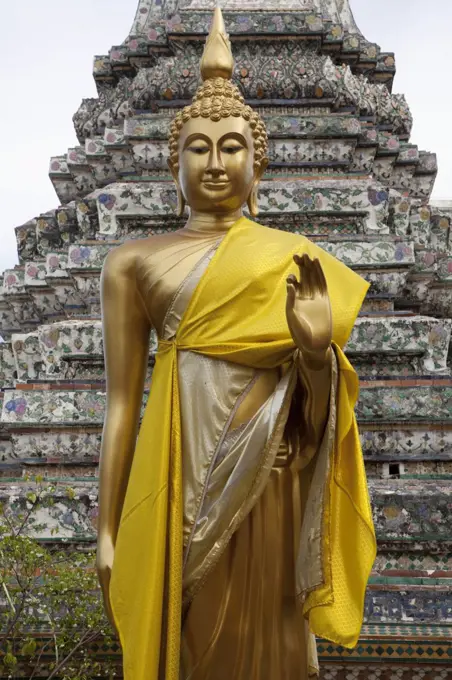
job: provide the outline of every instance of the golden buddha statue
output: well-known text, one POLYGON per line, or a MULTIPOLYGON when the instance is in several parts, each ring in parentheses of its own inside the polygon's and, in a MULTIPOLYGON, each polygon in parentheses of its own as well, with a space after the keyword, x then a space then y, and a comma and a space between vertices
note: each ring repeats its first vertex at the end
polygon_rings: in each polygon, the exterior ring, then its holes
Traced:
POLYGON ((265 124, 245 103, 237 87, 231 83, 233 60, 221 13, 217 7, 201 64, 202 83, 192 103, 176 115, 170 130, 170 168, 177 187, 180 215, 189 206, 189 217, 184 229, 123 244, 108 255, 102 272, 102 306, 107 383, 107 407, 101 451, 98 543, 98 572, 107 612, 122 641, 125 680, 300 680, 318 672, 314 634, 349 647, 357 643, 362 621, 365 589, 375 554, 375 540, 363 464, 353 408, 358 392, 356 375, 342 352, 367 289, 366 281, 302 236, 264 227, 242 215, 245 202, 252 216, 257 216, 257 187, 268 163, 265 124), (159 339, 149 398, 140 429, 139 423, 152 327, 159 339))

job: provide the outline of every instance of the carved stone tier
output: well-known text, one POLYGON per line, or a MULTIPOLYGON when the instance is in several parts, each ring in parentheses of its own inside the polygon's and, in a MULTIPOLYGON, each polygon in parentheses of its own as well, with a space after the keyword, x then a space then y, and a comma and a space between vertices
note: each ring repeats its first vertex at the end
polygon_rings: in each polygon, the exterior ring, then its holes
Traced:
MULTIPOLYGON (((233 78, 249 102, 259 106, 296 106, 304 110, 314 107, 327 107, 335 111, 348 110, 364 116, 373 117, 379 124, 384 125, 405 136, 410 134, 412 119, 404 97, 400 95, 391 95, 386 85, 376 84, 363 75, 354 75, 349 66, 334 61, 334 57, 323 53, 316 41, 280 40, 267 36, 253 41, 239 40, 233 45, 236 64, 233 78), (259 62, 264 63, 265 68, 259 68, 259 62)), ((117 82, 103 83, 98 100, 84 100, 75 117, 76 130, 80 141, 90 137, 98 128, 130 116, 141 110, 168 110, 170 102, 178 106, 192 99, 199 81, 198 68, 202 47, 201 42, 185 37, 180 41, 174 38, 168 43, 168 51, 130 77, 122 73, 117 82)), ((99 70, 105 70, 106 58, 95 60, 94 76, 100 77, 99 70)))
MULTIPOLYGON (((429 199, 437 172, 437 155, 421 151, 414 145, 404 141, 406 135, 381 128, 369 118, 360 118, 349 114, 331 113, 328 108, 317 108, 316 115, 303 115, 296 111, 290 116, 267 112, 270 107, 262 107, 262 113, 269 131, 269 151, 270 163, 267 176, 319 174, 325 176, 350 174, 355 176, 371 174, 387 187, 409 194, 412 198, 429 199)), ((66 203, 84 196, 90 191, 124 179, 135 180, 141 178, 169 178, 167 165, 168 153, 166 140, 171 116, 166 113, 158 114, 140 114, 108 126, 97 124, 103 134, 93 134, 79 147, 69 149, 66 155, 50 158, 49 174, 61 202, 66 203)))
MULTIPOLYGON (((450 216, 434 208, 412 202, 397 192, 388 191, 366 179, 321 179, 299 180, 294 178, 289 181, 269 180, 262 184, 260 222, 296 232, 308 234, 321 245, 364 275, 372 284, 365 308, 369 311, 390 311, 395 308, 450 317, 452 306, 452 269, 450 216)), ((180 224, 172 217, 175 195, 171 183, 149 182, 111 184, 107 191, 96 191, 67 208, 54 211, 17 229, 19 251, 23 264, 5 272, 0 283, 0 319, 3 337, 8 338, 13 333, 30 332, 40 324, 67 318, 96 318, 99 313, 99 276, 103 260, 109 249, 127 238, 136 238, 177 228, 180 224), (44 224, 63 224, 67 231, 51 240, 44 224), (73 240, 81 236, 95 238, 69 243, 68 233, 73 240)))
MULTIPOLYGON (((392 550, 405 540, 405 553, 415 552, 422 557, 422 548, 412 544, 416 541, 428 543, 435 539, 450 544, 450 536, 448 510, 451 501, 452 487, 449 481, 427 481, 420 493, 418 483, 412 481, 397 480, 385 481, 370 479, 369 486, 375 510, 375 518, 377 533, 386 554, 392 544, 392 550), (435 499, 435 510, 431 505, 435 499), (424 510, 424 503, 429 510, 424 510)), ((81 476, 80 479, 59 480, 59 486, 55 494, 56 504, 45 511, 49 515, 51 528, 59 525, 59 536, 75 541, 82 540, 89 541, 95 538, 95 521, 97 517, 97 480, 81 476), (69 498, 64 488, 70 484, 75 490, 75 496, 69 498)), ((7 504, 24 503, 31 484, 25 480, 18 479, 13 481, 0 481, 0 500, 7 504)), ((42 537, 51 538, 52 533, 43 528, 42 537)), ((442 556, 446 561, 450 558, 442 556)), ((439 616, 436 623, 440 623, 439 616)))
MULTIPOLYGON (((361 376, 407 375, 442 375, 451 373, 447 363, 452 321, 416 316, 390 316, 373 315, 359 317, 346 349, 355 364, 359 364, 361 376)), ((104 380, 101 320, 86 319, 61 321, 50 325, 41 325, 36 332, 13 334, 11 342, 0 345, 0 377, 5 387, 37 380, 104 380)), ((153 337, 150 348, 150 366, 152 366, 157 341, 153 337)))
MULTIPOLYGON (((50 389, 35 383, 30 387, 25 385, 18 389, 5 389, 1 418, 4 426, 36 426, 44 423, 62 426, 92 424, 102 424, 105 404, 104 383, 74 383, 69 387, 59 384, 52 385, 50 389)), ((449 419, 452 396, 452 379, 446 376, 433 378, 410 378, 393 380, 385 379, 363 382, 356 412, 359 419, 362 423, 384 424, 408 421, 433 422, 443 423, 449 419)), ((147 400, 144 396, 143 406, 147 400)))
MULTIPOLYGON (((324 52, 331 53, 340 64, 348 63, 355 73, 365 73, 372 81, 385 82, 390 90, 395 70, 394 54, 381 52, 378 45, 368 42, 360 32, 354 20, 348 0, 300 0, 279 2, 277 8, 273 2, 250 0, 245 4, 233 1, 221 3, 228 30, 233 40, 251 36, 277 36, 280 42, 292 37, 316 40, 324 52)), ((96 57, 95 71, 99 85, 113 81, 122 74, 135 72, 137 65, 152 63, 158 53, 167 46, 169 40, 174 40, 181 36, 203 39, 208 30, 212 10, 215 3, 211 0, 207 2, 155 2, 151 0, 142 0, 139 5, 130 34, 124 43, 111 49, 108 56, 96 57)))

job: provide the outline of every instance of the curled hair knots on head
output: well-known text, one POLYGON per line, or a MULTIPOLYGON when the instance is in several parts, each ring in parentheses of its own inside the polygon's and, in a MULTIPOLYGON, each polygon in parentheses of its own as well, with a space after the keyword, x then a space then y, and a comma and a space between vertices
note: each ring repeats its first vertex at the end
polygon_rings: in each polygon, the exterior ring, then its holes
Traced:
POLYGON ((232 83, 221 78, 217 78, 213 79, 210 79, 204 82, 198 89, 194 97, 194 101, 214 97, 219 97, 235 99, 241 101, 244 105, 244 99, 236 85, 232 84, 232 83))
MULTIPOLYGON (((177 125, 177 128, 180 130, 182 127, 184 122, 185 123, 189 121, 192 116, 192 112, 189 107, 185 107, 182 111, 178 113, 175 120, 179 123, 182 123, 177 125)), ((194 111, 194 106, 192 108, 194 111)))

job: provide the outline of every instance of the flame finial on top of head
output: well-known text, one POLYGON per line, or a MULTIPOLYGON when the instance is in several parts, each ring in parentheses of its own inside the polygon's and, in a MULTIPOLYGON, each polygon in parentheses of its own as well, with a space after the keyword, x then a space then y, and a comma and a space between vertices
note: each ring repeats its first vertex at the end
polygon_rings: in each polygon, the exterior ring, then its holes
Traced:
POLYGON ((201 74, 203 81, 213 78, 220 77, 230 81, 233 72, 234 62, 231 50, 231 45, 226 30, 221 9, 217 3, 214 13, 211 28, 206 43, 200 65, 201 74))

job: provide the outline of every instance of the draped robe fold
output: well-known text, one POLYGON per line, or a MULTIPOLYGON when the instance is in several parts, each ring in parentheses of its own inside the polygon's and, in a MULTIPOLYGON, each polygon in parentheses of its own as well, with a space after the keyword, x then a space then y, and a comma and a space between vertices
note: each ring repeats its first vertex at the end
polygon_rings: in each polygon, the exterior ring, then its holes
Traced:
POLYGON ((236 494, 231 495, 223 517, 219 518, 198 552, 198 561, 190 559, 190 549, 184 564, 184 497, 182 471, 183 446, 178 357, 188 352, 258 370, 274 368, 292 361, 295 348, 285 320, 286 277, 296 271, 292 255, 305 253, 320 260, 327 281, 333 316, 333 338, 338 371, 334 439, 327 452, 327 465, 318 463, 316 483, 324 489, 319 532, 308 525, 316 506, 316 489, 310 489, 311 504, 305 513, 297 562, 299 594, 311 632, 348 647, 355 645, 361 628, 365 588, 375 555, 375 540, 363 462, 353 409, 358 393, 357 377, 341 349, 349 336, 368 285, 355 273, 303 237, 263 227, 242 217, 227 233, 199 281, 172 340, 160 339, 151 389, 137 443, 117 539, 110 591, 112 606, 123 649, 125 680, 179 680, 180 645, 183 596, 189 603, 222 553, 265 487, 282 433, 294 387, 295 371, 288 372, 268 440, 245 469, 236 494))

